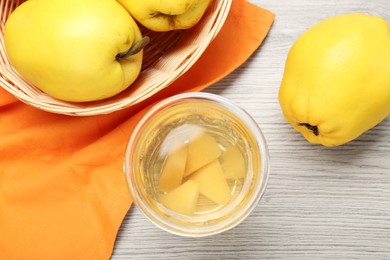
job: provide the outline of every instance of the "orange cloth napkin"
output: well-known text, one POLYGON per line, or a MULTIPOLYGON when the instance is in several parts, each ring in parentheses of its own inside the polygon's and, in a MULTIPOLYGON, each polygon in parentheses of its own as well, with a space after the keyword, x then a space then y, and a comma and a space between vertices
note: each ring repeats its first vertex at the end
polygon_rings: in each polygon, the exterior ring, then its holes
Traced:
POLYGON ((259 46, 267 34, 274 20, 274 14, 243 0, 233 0, 233 5, 225 25, 201 58, 189 71, 170 86, 153 97, 133 107, 107 115, 88 117, 72 117, 48 113, 26 105, 16 99, 0 88, 0 259, 107 259, 111 256, 118 229, 132 202, 128 192, 122 167, 125 148, 130 134, 135 124, 152 103, 171 95, 189 91, 199 91, 224 77, 243 63, 259 46))

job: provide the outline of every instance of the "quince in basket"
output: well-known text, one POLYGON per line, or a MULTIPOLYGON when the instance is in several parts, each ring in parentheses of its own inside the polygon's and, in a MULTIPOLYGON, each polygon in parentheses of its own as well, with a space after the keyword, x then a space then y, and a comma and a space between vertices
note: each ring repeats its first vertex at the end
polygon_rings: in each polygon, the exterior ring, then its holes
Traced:
POLYGON ((187 29, 197 24, 204 14, 212 0, 172 0, 168 1, 154 0, 118 0, 129 12, 135 20, 150 30, 161 32, 174 30, 187 29))
POLYGON ((26 80, 49 95, 62 100, 79 102, 99 100, 113 96, 127 88, 139 75, 141 68, 143 55, 142 51, 144 39, 137 25, 128 12, 116 0, 35 0, 23 2, 9 17, 4 28, 4 37, 6 50, 12 65, 26 80))

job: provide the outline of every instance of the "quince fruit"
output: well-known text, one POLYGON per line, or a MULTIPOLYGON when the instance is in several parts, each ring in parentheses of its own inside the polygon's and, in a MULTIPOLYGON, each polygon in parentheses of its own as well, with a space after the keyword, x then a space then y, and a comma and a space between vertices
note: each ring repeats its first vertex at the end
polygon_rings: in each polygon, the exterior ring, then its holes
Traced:
POLYGON ((380 17, 357 13, 335 16, 324 20, 315 25, 303 34, 293 45, 287 57, 284 74, 279 91, 279 100, 285 119, 310 142, 330 146, 341 145, 353 140, 385 119, 390 114, 390 29, 386 21, 380 17))
POLYGON ((25 2, 18 6, 7 19, 4 31, 4 37, 6 50, 12 65, 26 80, 51 96, 62 100, 79 102, 99 100, 113 96, 130 86, 139 75, 141 69, 144 41, 138 26, 126 10, 114 0, 35 0, 25 2))
POLYGON ((137 0, 118 0, 129 13, 141 24, 147 28, 154 31, 161 32, 183 29, 187 29, 195 25, 200 20, 210 4, 213 0, 172 0, 168 1, 152 0, 145 0, 141 1, 137 0))

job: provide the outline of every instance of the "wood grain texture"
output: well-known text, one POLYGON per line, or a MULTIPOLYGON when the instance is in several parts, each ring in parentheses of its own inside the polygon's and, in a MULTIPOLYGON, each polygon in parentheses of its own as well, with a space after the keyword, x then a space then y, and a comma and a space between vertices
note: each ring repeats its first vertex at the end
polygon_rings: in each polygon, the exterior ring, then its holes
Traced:
POLYGON ((149 222, 134 205, 128 213, 119 232, 112 259, 314 259, 390 259, 390 117, 354 141, 338 148, 328 148, 310 144, 287 124, 282 115, 277 96, 287 54, 292 44, 302 32, 321 20, 334 15, 353 12, 360 12, 382 16, 390 23, 390 0, 267 0, 249 0, 253 3, 276 13, 276 19, 271 31, 262 46, 246 63, 226 78, 206 90, 228 98, 249 112, 258 123, 267 139, 271 158, 271 171, 267 189, 263 198, 251 215, 241 224, 228 232, 210 237, 197 239, 177 237, 159 229, 149 222))

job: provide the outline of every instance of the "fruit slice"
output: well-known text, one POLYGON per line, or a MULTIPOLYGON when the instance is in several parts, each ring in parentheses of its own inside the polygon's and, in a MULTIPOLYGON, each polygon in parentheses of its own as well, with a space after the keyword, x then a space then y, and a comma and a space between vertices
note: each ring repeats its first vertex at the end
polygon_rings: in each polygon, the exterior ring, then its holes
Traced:
POLYGON ((221 151, 215 139, 211 136, 205 133, 201 132, 197 132, 191 136, 188 145, 188 153, 186 166, 184 176, 187 176, 209 163, 215 160, 221 155, 221 151))
POLYGON ((187 146, 183 141, 178 140, 173 142, 170 148, 166 159, 159 179, 159 183, 158 187, 160 191, 166 192, 172 190, 177 187, 181 185, 186 163, 187 153, 187 146))
POLYGON ((214 160, 214 161, 198 170, 192 175, 190 179, 198 183, 199 185, 199 193, 203 195, 214 202, 219 204, 224 205, 228 203, 231 197, 230 190, 224 174, 221 166, 218 160, 214 160))
POLYGON ((231 179, 235 179, 244 178, 246 174, 246 171, 245 160, 242 154, 239 149, 235 146, 234 145, 230 145, 222 155, 221 158, 221 165, 226 178, 231 179))
POLYGON ((166 207, 178 213, 185 215, 189 215, 189 216, 193 215, 196 209, 197 204, 199 195, 199 185, 196 181, 188 180, 180 186, 173 190, 159 197, 159 201, 166 207))

